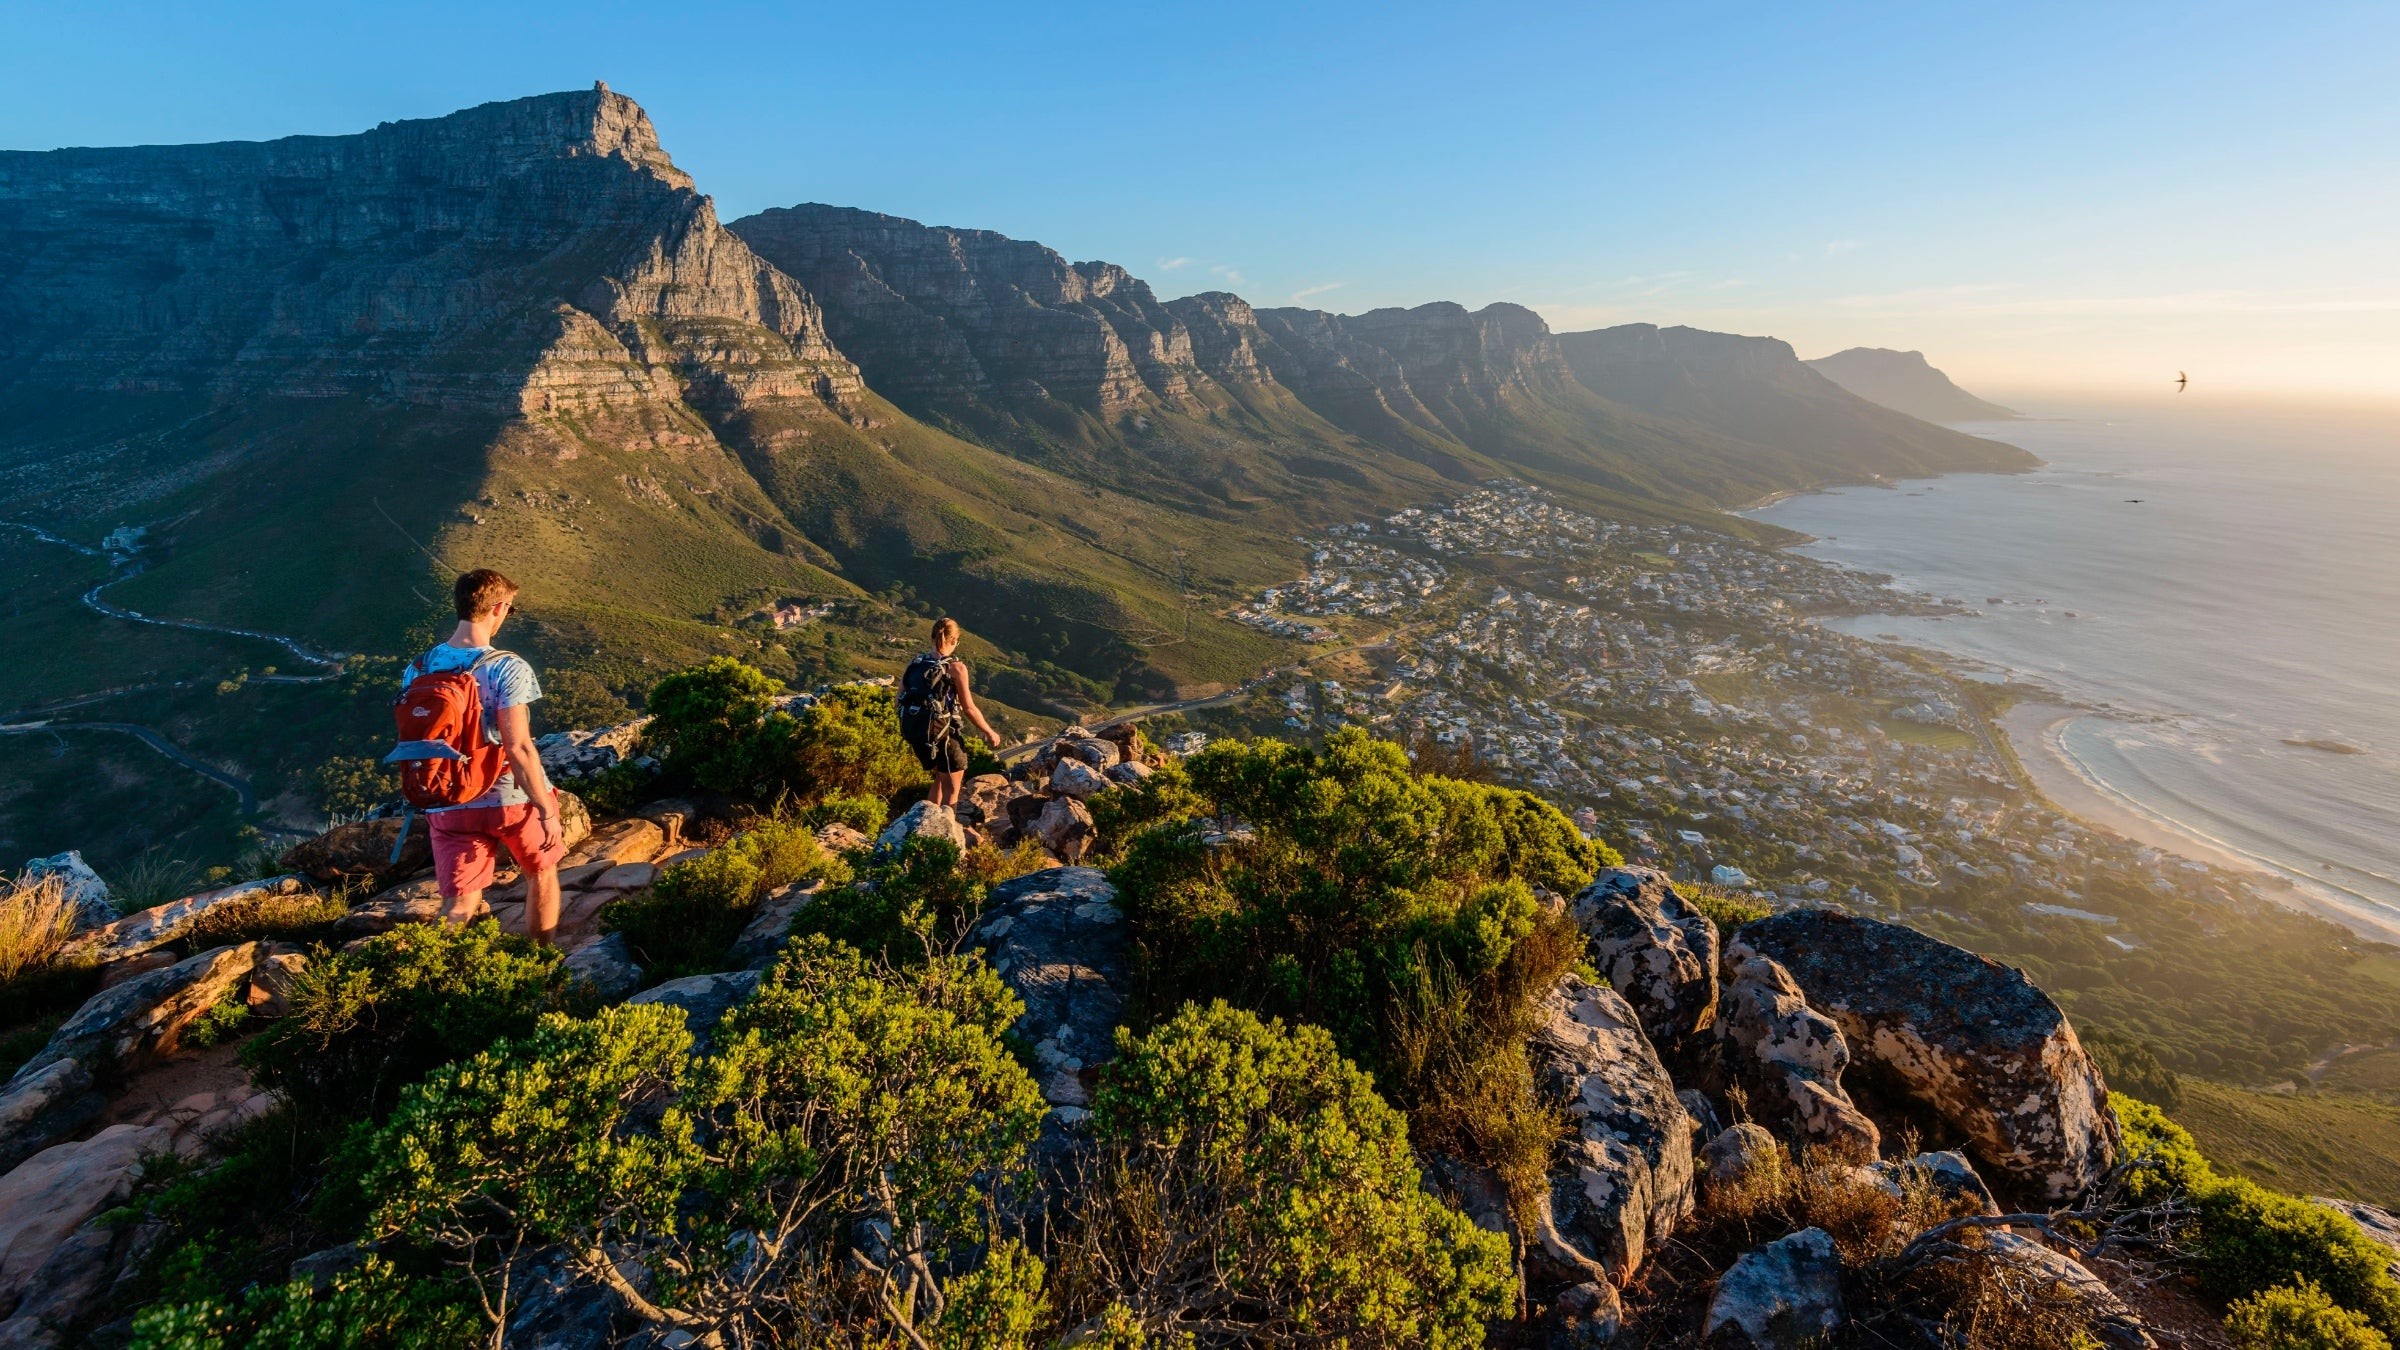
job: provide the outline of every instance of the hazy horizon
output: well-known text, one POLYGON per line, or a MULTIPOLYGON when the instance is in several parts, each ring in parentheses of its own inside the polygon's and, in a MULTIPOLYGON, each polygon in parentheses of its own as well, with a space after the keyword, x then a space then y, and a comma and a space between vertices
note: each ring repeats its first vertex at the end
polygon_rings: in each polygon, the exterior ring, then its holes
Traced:
POLYGON ((2153 397, 2187 369, 2198 397, 2400 403, 2400 173, 2400 10, 2363 4, 2283 10, 2247 4, 2040 5, 1938 16, 1900 5, 1686 12, 1626 6, 1521 10, 1502 23, 1432 5, 1294 11, 1252 4, 1131 11, 1075 3, 1017 15, 941 3, 903 13, 732 5, 661 34, 650 12, 608 2, 346 13, 275 3, 199 11, 125 4, 15 14, 0 61, 0 145, 23 149, 331 134, 604 79, 649 109, 669 150, 730 218, 772 205, 820 200, 1039 240, 1074 258, 1118 261, 1168 295, 1227 288, 1261 305, 1310 304, 1349 312, 1442 300, 1525 303, 1562 331, 1636 321, 1780 336, 1807 358, 1858 345, 1920 350, 1974 393, 2153 397))

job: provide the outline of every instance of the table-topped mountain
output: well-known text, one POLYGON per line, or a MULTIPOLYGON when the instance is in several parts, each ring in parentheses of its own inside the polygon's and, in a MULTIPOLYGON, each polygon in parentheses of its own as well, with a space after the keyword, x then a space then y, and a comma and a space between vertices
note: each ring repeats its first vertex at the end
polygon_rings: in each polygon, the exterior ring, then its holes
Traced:
MULTIPOLYGON (((1174 518, 921 427, 878 397, 828 339, 815 300, 723 227, 632 100, 598 88, 499 103, 339 138, 0 154, 0 514, 97 538, 123 522, 158 525, 150 568, 110 593, 133 609, 301 632, 337 650, 385 645, 423 610, 425 563, 499 566, 527 584, 553 646, 659 651, 672 660, 723 647, 722 618, 779 598, 863 598, 906 585, 939 604, 993 613, 996 634, 1029 617, 1068 615, 1097 634, 1184 628, 1173 549, 1194 539, 1174 518)), ((1196 587, 1243 587, 1265 576, 1243 540, 1195 568, 1196 587)), ((1218 646, 1254 659, 1259 644, 1226 624, 1218 646)))
MULTIPOLYGON (((1582 360, 1530 310, 1503 302, 1475 311, 1447 302, 1347 316, 1300 308, 1259 309, 1222 291, 1161 302, 1148 285, 1111 262, 1073 262, 1036 243, 839 207, 805 204, 737 219, 728 227, 822 298, 835 342, 860 363, 869 383, 924 419, 1039 461, 1140 491, 1172 491, 1199 466, 1279 490, 1312 490, 1308 480, 1375 485, 1416 482, 1427 468, 1451 479, 1524 476, 1591 503, 1670 514, 1709 511, 1778 491, 1882 475, 2020 467, 2032 461, 2010 447, 1908 423, 1809 374, 1777 343, 1792 370, 1712 400, 1654 405, 1627 396, 1605 361, 1582 360), (1778 428, 1778 413, 1809 431, 1791 435, 1778 428)), ((1700 385, 1741 377, 1723 363, 1698 363, 1686 373, 1700 385)))
POLYGON ((1943 424, 2016 419, 2020 414, 1972 395, 1952 382, 1944 372, 1931 366, 1921 352, 1857 346, 1806 363, 1821 374, 1860 397, 1922 420, 1943 424))

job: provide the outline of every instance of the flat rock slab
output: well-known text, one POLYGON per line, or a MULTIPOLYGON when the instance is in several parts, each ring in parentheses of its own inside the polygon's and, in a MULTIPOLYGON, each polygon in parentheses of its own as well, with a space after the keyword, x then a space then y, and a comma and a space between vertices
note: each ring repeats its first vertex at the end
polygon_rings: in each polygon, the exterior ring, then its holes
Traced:
POLYGON ((780 887, 760 901, 729 953, 729 959, 740 968, 763 971, 772 965, 780 954, 801 911, 814 901, 822 891, 822 883, 796 884, 780 887))
POLYGON ((1966 1136, 1975 1159, 2012 1186, 2046 1200, 2063 1200, 2084 1192, 2114 1163, 2121 1142, 2115 1117, 2106 1107, 2106 1086, 2061 1009, 2021 972, 1902 926, 1821 910, 1794 910, 1746 925, 1736 935, 1737 942, 1782 964, 1805 992, 1808 1004, 1835 1020, 1858 1064, 1874 1064, 1904 1092, 1966 1136))
POLYGON ((1014 1030, 1034 1050, 1035 1076, 1048 1104, 1078 1122, 1089 1105, 1098 1070, 1115 1056, 1114 1031, 1123 1019, 1123 994, 1127 977, 1127 936, 1114 885, 1097 869, 1064 866, 1027 874, 996 886, 967 943, 982 950, 993 969, 1027 1004, 1014 1030))
POLYGON ((78 1059, 97 1071, 129 1071, 174 1048, 181 1030, 236 987, 246 985, 253 971, 261 944, 254 942, 212 949, 94 995, 54 1033, 49 1042, 10 1079, 12 1086, 64 1059, 78 1059))
POLYGON ((1807 1228, 1745 1253, 1720 1277, 1703 1322, 1704 1343, 1730 1350, 1797 1350, 1824 1341, 1845 1321, 1840 1261, 1831 1237, 1820 1228, 1807 1228))

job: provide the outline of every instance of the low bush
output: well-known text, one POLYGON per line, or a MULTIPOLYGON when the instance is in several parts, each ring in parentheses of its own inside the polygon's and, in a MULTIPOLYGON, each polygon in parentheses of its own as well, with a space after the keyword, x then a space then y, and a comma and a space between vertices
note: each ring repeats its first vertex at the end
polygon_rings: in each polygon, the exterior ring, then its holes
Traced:
POLYGON ((2363 1317, 2338 1305, 2314 1283, 2305 1281, 2269 1289, 2233 1304, 2226 1326, 2237 1350, 2390 1350, 2391 1341, 2363 1317))
POLYGON ((2164 1065, 2146 1042, 2095 1028, 2086 1031, 2080 1038, 2110 1089, 2173 1113, 2183 1106, 2183 1092, 2178 1076, 2164 1065))
POLYGON ((1774 911, 1760 902, 1710 886, 1683 884, 1675 887, 1677 893, 1691 905, 1709 918, 1721 936, 1728 936, 1744 924, 1768 917, 1774 911))
POLYGON ((2400 1333, 2400 1284, 2389 1272, 2390 1255, 2345 1216, 2323 1206, 2271 1191, 2246 1179, 2216 1174, 2189 1134, 2151 1105, 2114 1093, 2109 1100, 2124 1130, 2126 1155, 2149 1160, 2131 1179, 2127 1195, 2138 1204, 2179 1197, 2191 1210, 2183 1241, 2205 1288, 2225 1299, 2245 1299, 2282 1286, 2309 1281, 2341 1308, 2359 1316, 2387 1338, 2400 1333))
POLYGON ((395 772, 375 758, 363 756, 336 756, 323 763, 309 776, 320 809, 336 821, 361 819, 374 808, 399 796, 399 784, 395 772))
POLYGON ((985 906, 992 885, 1041 868, 1048 860, 1037 844, 1026 842, 1006 851, 981 843, 962 852, 949 842, 920 836, 909 840, 896 858, 869 858, 856 879, 828 891, 799 915, 794 932, 821 934, 881 959, 906 964, 956 951, 985 906))
POLYGON ((439 1065, 477 1053, 501 1037, 524 1034, 560 995, 559 954, 501 931, 489 918, 467 926, 409 924, 312 963, 295 979, 289 992, 290 1012, 244 1046, 243 1056, 259 1084, 278 1090, 303 1110, 319 1117, 344 1121, 388 1113, 402 1088, 439 1065))
POLYGON ((889 821, 889 811, 884 798, 865 795, 854 795, 836 791, 803 809, 799 817, 802 824, 813 831, 838 822, 870 836, 880 832, 889 821))
POLYGON ((663 758, 668 772, 699 787, 764 802, 813 803, 834 795, 886 798, 903 787, 923 783, 926 777, 900 735, 892 691, 876 685, 841 685, 827 691, 795 717, 772 706, 782 687, 763 673, 732 658, 719 657, 702 666, 666 677, 652 689, 647 703, 653 718, 644 734, 645 745, 663 758))
POLYGON ((1140 1018, 1160 1015, 1187 999, 1225 998, 1258 1011, 1323 1025, 1420 1126, 1421 1145, 1452 1150, 1501 1170, 1522 1202, 1546 1159, 1550 1127, 1533 1096, 1521 1049, 1539 1000, 1580 955, 1581 943, 1559 898, 1579 889, 1616 855, 1584 838, 1560 812, 1528 794, 1486 784, 1414 775, 1401 748, 1348 728, 1317 751, 1273 742, 1220 742, 1186 762, 1191 792, 1206 805, 1201 813, 1170 816, 1138 833, 1113 871, 1133 934, 1140 1018), (1203 844, 1202 816, 1228 818, 1250 828, 1246 841, 1203 844))
POLYGON ((478 1343, 482 1319, 450 1281, 402 1274, 390 1261, 371 1257, 357 1269, 334 1276, 322 1292, 306 1280, 252 1287, 235 1299, 157 1304, 133 1318, 131 1350, 455 1350, 478 1343))
POLYGON ((786 885, 820 879, 847 880, 849 864, 825 852, 800 820, 768 818, 698 858, 667 868, 648 889, 608 904, 599 916, 603 930, 623 933, 649 972, 661 979, 721 969, 718 963, 749 920, 760 898, 786 885))
POLYGON ((581 1021, 559 1015, 410 1089, 369 1150, 377 1161, 366 1178, 377 1238, 436 1252, 492 1289, 533 1251, 560 1246, 582 1278, 612 1285, 655 1327, 737 1344, 788 1343, 812 1329, 842 1328, 842 1343, 1013 1347, 1042 1314, 1043 1266, 1020 1245, 993 1237, 998 1194, 1020 1170, 1045 1108, 1037 1088, 1001 1042, 1023 1005, 980 963, 952 958, 896 973, 820 937, 794 943, 755 994, 717 1029, 715 1054, 694 1060, 680 1014, 666 1007, 617 1007, 581 1021), (656 1279, 648 1296, 623 1283, 616 1262, 639 1261, 656 1279))
POLYGON ((1486 1322, 1512 1312, 1518 1293, 1507 1241, 1482 1230, 1423 1191, 1405 1123, 1319 1027, 1286 1027, 1220 1003, 1188 1007, 1143 1037, 1120 1032, 1120 1051, 1093 1105, 1098 1144, 1056 1250, 1059 1312, 1076 1334, 1113 1345, 1192 1344, 1211 1346, 1308 1343, 1370 1347, 1479 1346, 1486 1322))

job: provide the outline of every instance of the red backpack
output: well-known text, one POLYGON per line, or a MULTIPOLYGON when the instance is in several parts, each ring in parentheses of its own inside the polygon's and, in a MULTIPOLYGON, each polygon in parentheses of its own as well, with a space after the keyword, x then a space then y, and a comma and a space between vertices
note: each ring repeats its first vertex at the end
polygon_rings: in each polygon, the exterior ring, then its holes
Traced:
POLYGON ((398 766, 402 794, 408 806, 418 810, 463 805, 489 793, 509 765, 502 747, 491 744, 485 733, 481 688, 472 671, 501 653, 493 650, 465 669, 420 674, 408 684, 393 707, 399 744, 382 762, 398 766))

